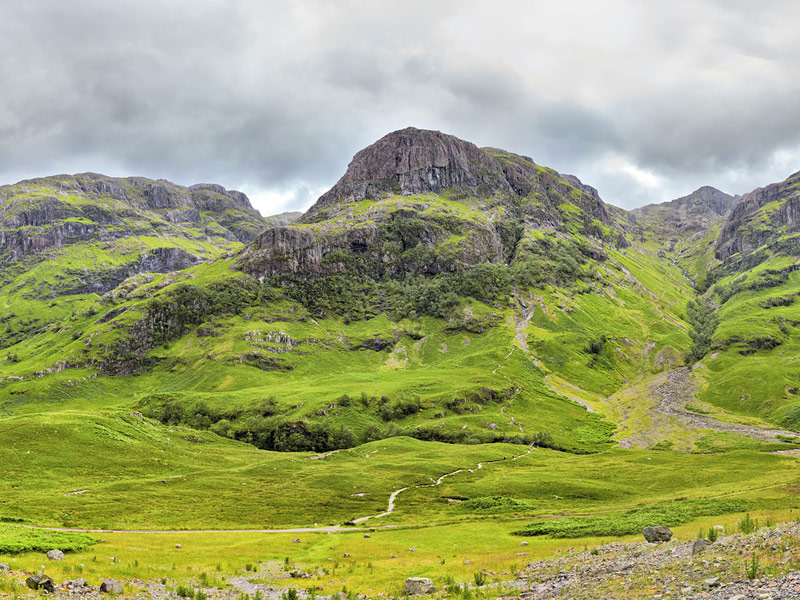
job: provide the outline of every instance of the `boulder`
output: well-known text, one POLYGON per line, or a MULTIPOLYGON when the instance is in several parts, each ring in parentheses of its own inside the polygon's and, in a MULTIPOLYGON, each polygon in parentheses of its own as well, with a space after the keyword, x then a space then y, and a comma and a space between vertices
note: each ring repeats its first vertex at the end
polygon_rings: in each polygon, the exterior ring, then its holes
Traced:
POLYGON ((52 561, 59 561, 64 560, 64 553, 57 549, 50 549, 46 554, 47 558, 52 561))
POLYGON ((433 593, 436 590, 430 578, 414 577, 406 578, 404 589, 404 593, 410 595, 421 595, 433 593))
POLYGON ((68 589, 80 589, 89 587, 86 578, 78 578, 74 580, 66 580, 62 582, 61 587, 68 589))
POLYGON ((646 540, 651 543, 664 542, 668 542, 672 537, 673 533, 667 526, 652 526, 650 527, 645 527, 642 533, 646 540))
POLYGON ((102 593, 113 594, 117 595, 123 593, 123 589, 120 583, 114 580, 103 580, 100 586, 99 591, 102 593))
POLYGON ((695 540, 692 544, 692 555, 696 555, 701 553, 707 549, 712 543, 703 538, 700 538, 695 540))
POLYGON ((304 571, 297 569, 290 571, 290 575, 292 578, 307 579, 311 577, 312 576, 308 573, 304 571))
POLYGON ((55 593, 55 587, 51 578, 43 574, 30 575, 26 580, 26 585, 33 590, 43 590, 51 593, 55 593))
POLYGON ((9 564, 5 563, 0 563, 0 573, 6 572, 4 573, 10 572, 11 569, 10 568, 9 564))

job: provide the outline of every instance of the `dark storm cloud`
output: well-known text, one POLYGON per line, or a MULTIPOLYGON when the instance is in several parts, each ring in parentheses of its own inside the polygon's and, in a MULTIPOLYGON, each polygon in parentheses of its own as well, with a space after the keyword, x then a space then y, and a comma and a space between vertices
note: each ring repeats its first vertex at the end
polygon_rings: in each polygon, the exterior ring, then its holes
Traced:
POLYGON ((167 178, 180 183, 210 181, 244 189, 265 213, 304 207, 337 180, 356 151, 391 130, 411 125, 442 130, 483 145, 502 147, 579 177, 598 188, 604 199, 625 207, 680 196, 705 183, 740 193, 800 170, 800 40, 795 32, 800 6, 792 2, 686 1, 647 3, 624 0, 558 2, 547 0, 505 2, 501 7, 478 1, 303 1, 288 3, 255 0, 89 1, 29 0, 23 3, 0 2, 0 181, 84 170, 167 178))

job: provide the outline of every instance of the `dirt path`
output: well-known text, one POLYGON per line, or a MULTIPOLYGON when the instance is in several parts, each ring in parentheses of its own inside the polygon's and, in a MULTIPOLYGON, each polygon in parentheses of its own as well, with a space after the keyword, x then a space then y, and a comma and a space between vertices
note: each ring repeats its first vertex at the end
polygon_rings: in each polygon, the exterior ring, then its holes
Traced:
MULTIPOLYGON (((361 528, 349 526, 345 527, 338 525, 333 526, 275 529, 216 529, 194 530, 183 529, 177 530, 155 530, 135 529, 131 530, 52 527, 21 525, 25 528, 58 531, 88 533, 135 533, 168 534, 187 533, 191 534, 202 533, 332 533, 342 531, 358 531, 367 528, 361 528)), ((485 464, 489 464, 509 460, 517 460, 530 454, 535 448, 529 447, 526 451, 509 459, 505 458, 479 462, 474 469, 462 468, 443 474, 431 482, 408 486, 395 490, 390 494, 386 511, 376 515, 370 515, 354 519, 352 523, 362 523, 368 520, 383 517, 395 512, 395 503, 399 494, 410 489, 439 486, 446 478, 462 472, 472 473, 483 468, 485 464)), ((385 525, 377 528, 382 529, 395 528, 399 525, 385 525)))
MULTIPOLYGON (((379 514, 361 517, 352 520, 353 523, 359 524, 371 519, 384 517, 394 512, 395 502, 398 495, 403 492, 410 489, 438 486, 447 478, 462 472, 467 472, 472 473, 483 468, 484 464, 489 464, 506 460, 505 458, 483 462, 479 462, 474 469, 468 469, 462 468, 446 473, 442 475, 431 483, 427 483, 404 487, 395 491, 390 495, 387 510, 379 514)), ((517 460, 531 453, 534 449, 529 447, 527 451, 511 458, 511 460, 517 460)))
POLYGON ((686 410, 685 406, 687 402, 696 401, 696 388, 690 377, 690 371, 688 367, 682 367, 666 373, 665 382, 650 388, 658 402, 654 410, 663 415, 676 418, 687 427, 693 429, 711 429, 750 437, 756 439, 768 441, 778 441, 776 435, 794 436, 798 434, 779 429, 769 429, 735 423, 724 422, 710 416, 699 414, 686 410))
MULTIPOLYGON (((516 300, 519 306, 519 311, 514 313, 515 339, 519 347, 523 352, 534 364, 539 369, 543 372, 544 383, 547 388, 559 395, 564 396, 577 403, 583 406, 590 412, 596 412, 586 401, 575 395, 556 388, 549 382, 546 368, 530 350, 527 343, 526 329, 534 314, 535 307, 530 307, 523 299, 516 286, 514 286, 513 293, 516 300)), ((576 386, 568 383, 569 387, 579 392, 584 391, 576 386)), ((506 358, 510 356, 513 351, 513 346, 511 351, 506 358)))

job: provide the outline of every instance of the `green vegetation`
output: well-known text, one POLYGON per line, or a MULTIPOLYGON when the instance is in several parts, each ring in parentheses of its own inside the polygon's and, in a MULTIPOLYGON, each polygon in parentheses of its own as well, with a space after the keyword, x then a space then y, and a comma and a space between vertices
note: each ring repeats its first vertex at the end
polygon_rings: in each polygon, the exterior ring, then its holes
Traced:
POLYGON ((494 514, 523 511, 527 512, 531 512, 534 508, 532 504, 528 502, 504 496, 492 496, 469 499, 459 504, 459 510, 467 512, 494 514))
MULTIPOLYGON (((226 193, 153 182, 113 180, 126 194, 87 192, 76 177, 20 185, 7 211, 28 210, 41 223, 12 233, 42 241, 55 232, 78 232, 40 251, 0 255, 0 498, 0 549, 17 566, 31 567, 50 546, 73 552, 62 567, 64 577, 80 568, 95 576, 162 578, 178 596, 202 600, 215 572, 262 574, 311 564, 319 591, 339 592, 346 574, 348 594, 401 580, 411 565, 465 599, 487 581, 484 570, 512 569, 520 547, 511 534, 528 536, 535 557, 578 544, 595 546, 600 538, 640 536, 643 526, 711 527, 710 517, 743 531, 796 505, 797 458, 770 452, 797 447, 799 438, 782 433, 750 437, 696 426, 708 418, 749 427, 779 426, 800 433, 799 264, 786 238, 719 261, 713 252, 723 218, 713 217, 710 231, 684 228, 668 210, 650 211, 635 222, 573 181, 524 158, 497 151, 494 157, 523 174, 511 193, 449 189, 439 194, 391 195, 330 205, 304 223, 280 230, 287 239, 270 247, 268 236, 245 248, 264 222, 226 193), (87 535, 31 529, 27 525, 113 529, 199 529, 201 533, 87 535), (184 215, 151 204, 159 184, 184 215), (302 534, 210 532, 215 529, 289 529, 306 529, 302 534), (671 412, 660 407, 661 398, 674 399, 671 412), (56 209, 64 219, 41 216, 56 209)), ((759 213, 762 226, 781 210, 778 204, 759 213)))
POLYGON ((699 361, 707 354, 710 348, 713 335, 718 323, 713 306, 701 300, 696 301, 689 301, 687 304, 687 321, 692 325, 693 329, 690 335, 692 339, 692 346, 686 358, 687 362, 692 363, 699 361))
POLYGON ((533 536, 548 535, 555 538, 573 538, 593 536, 611 536, 615 537, 640 533, 644 527, 655 524, 670 526, 681 525, 699 517, 719 515, 736 512, 742 512, 747 506, 747 502, 739 500, 705 500, 703 501, 680 501, 669 504, 660 504, 644 508, 631 510, 612 517, 599 516, 585 517, 576 517, 536 522, 512 533, 521 536, 533 536))
POLYGON ((46 552, 52 549, 57 549, 63 552, 75 552, 83 550, 99 541, 97 538, 83 534, 67 532, 53 532, 25 527, 19 525, 0 523, 0 554, 18 554, 26 552, 46 552))

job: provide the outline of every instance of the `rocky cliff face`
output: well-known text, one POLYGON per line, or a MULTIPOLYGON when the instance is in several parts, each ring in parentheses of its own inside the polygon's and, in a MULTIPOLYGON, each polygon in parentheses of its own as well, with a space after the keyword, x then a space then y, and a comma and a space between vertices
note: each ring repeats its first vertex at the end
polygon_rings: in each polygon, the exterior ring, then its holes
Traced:
POLYGON ((322 211, 340 202, 353 202, 395 194, 404 195, 430 193, 437 193, 448 188, 466 188, 474 195, 482 191, 489 193, 496 191, 511 192, 511 187, 503 176, 499 163, 472 143, 435 131, 407 128, 389 134, 355 155, 343 177, 306 213, 304 220, 308 222, 323 218, 322 211), (484 185, 486 190, 478 190, 484 185))
POLYGON ((312 222, 327 218, 327 210, 339 204, 398 195, 403 196, 432 193, 437 194, 445 190, 458 190, 463 194, 479 198, 504 197, 525 197, 548 192, 552 186, 567 185, 594 201, 589 203, 594 217, 607 221, 606 210, 595 189, 581 183, 576 176, 558 174, 536 165, 531 159, 493 148, 482 148, 454 136, 435 131, 407 128, 389 134, 355 155, 343 177, 309 209, 301 221, 312 222))
POLYGON ((742 196, 741 200, 726 220, 715 246, 716 257, 724 262, 730 262, 766 244, 772 244, 782 237, 800 232, 800 171, 781 182, 762 187, 742 196))
POLYGON ((214 237, 243 242, 251 241, 266 225, 265 220, 253 209, 245 195, 216 185, 202 184, 186 188, 161 180, 156 181, 137 177, 122 179, 87 173, 73 176, 65 175, 25 181, 13 185, 0 187, 0 255, 13 260, 25 254, 80 241, 112 240, 135 235, 167 234, 181 236, 214 237))
POLYGON ((260 277, 278 274, 323 274, 345 270, 353 259, 362 262, 375 277, 405 273, 433 274, 459 271, 476 264, 512 261, 521 241, 536 231, 555 237, 578 233, 624 246, 624 236, 613 228, 610 213, 594 189, 570 175, 563 175, 535 164, 531 159, 493 148, 483 148, 440 132, 409 128, 389 134, 356 154, 343 177, 294 225, 268 228, 241 255, 237 265, 246 272, 260 277))

